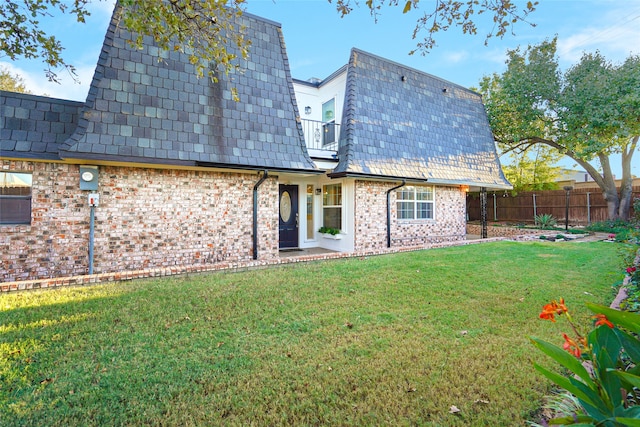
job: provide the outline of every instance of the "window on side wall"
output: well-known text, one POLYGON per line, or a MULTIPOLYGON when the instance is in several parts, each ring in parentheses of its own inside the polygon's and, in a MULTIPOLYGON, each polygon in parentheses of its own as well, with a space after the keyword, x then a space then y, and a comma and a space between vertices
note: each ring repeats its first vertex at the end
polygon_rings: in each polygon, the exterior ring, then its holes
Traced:
POLYGON ((434 220, 434 189, 430 186, 406 186, 396 190, 397 198, 397 218, 409 220, 434 220))
POLYGON ((30 173, 8 172, 0 172, 0 224, 31 224, 31 198, 32 176, 30 173))
POLYGON ((342 229, 342 188, 340 184, 323 185, 323 226, 329 228, 342 229))

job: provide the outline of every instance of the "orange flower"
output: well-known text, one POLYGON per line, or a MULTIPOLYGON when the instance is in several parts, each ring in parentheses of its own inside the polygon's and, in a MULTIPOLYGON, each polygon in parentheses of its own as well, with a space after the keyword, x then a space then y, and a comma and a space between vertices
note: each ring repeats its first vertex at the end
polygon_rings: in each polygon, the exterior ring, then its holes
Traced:
POLYGON ((576 358, 580 358, 581 354, 581 351, 578 345, 575 341, 565 334, 563 332, 563 336, 565 340, 565 341, 563 345, 563 349, 567 351, 571 354, 575 356, 576 358))
POLYGON ((561 315, 560 314, 568 312, 568 308, 566 306, 563 297, 562 299, 561 297, 560 302, 557 306, 557 314, 561 315))
POLYGON ((606 315, 602 314, 597 314, 593 316, 592 317, 592 318, 597 319, 595 323, 595 327, 602 326, 600 325, 605 325, 609 327, 610 328, 614 328, 614 326, 612 322, 607 319, 606 315))
POLYGON ((550 320, 555 323, 555 314, 560 315, 569 311, 565 304, 563 298, 561 298, 559 303, 554 300, 550 304, 546 304, 543 308, 542 312, 539 316, 541 319, 550 320))

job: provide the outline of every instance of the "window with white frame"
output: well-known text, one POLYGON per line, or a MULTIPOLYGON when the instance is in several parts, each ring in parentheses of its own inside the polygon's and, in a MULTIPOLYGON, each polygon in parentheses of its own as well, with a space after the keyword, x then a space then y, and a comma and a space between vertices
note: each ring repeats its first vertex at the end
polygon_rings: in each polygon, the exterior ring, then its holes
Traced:
POLYGON ((323 185, 323 226, 329 228, 342 229, 342 188, 341 184, 323 185))
POLYGON ((434 219, 434 190, 432 186, 406 186, 396 190, 397 198, 397 218, 410 220, 414 219, 423 220, 430 220, 434 219))

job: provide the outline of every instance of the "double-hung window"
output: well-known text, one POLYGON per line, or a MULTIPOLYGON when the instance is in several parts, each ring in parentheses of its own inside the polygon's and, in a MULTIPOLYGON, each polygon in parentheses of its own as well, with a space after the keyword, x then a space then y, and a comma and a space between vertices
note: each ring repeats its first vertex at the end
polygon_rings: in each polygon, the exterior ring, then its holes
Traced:
POLYGON ((31 222, 32 175, 29 173, 7 172, 0 172, 0 224, 30 224, 31 222))
POLYGON ((340 184, 323 185, 323 226, 329 228, 342 229, 342 185, 340 184))
POLYGON ((434 203, 434 189, 430 186, 405 186, 397 190, 397 218, 411 220, 433 220, 435 208, 434 203))

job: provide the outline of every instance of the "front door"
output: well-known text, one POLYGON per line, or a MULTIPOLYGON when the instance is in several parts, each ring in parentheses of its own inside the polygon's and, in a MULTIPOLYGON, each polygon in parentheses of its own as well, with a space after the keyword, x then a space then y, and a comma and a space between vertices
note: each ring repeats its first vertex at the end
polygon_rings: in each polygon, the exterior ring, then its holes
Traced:
POLYGON ((298 186, 290 185, 279 185, 279 248, 283 249, 288 248, 296 248, 299 246, 298 239, 298 186))

